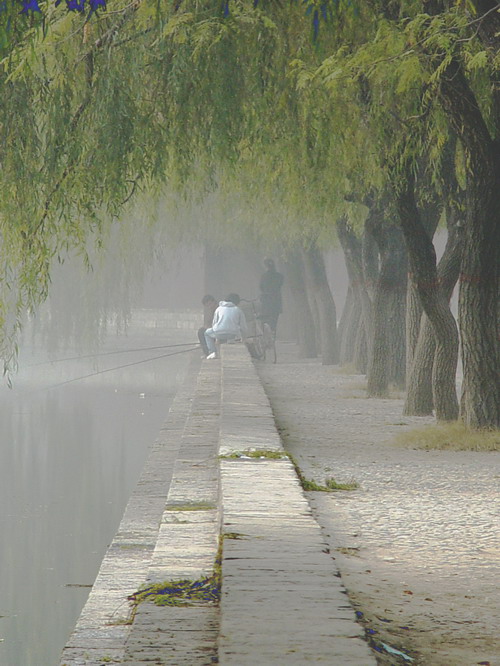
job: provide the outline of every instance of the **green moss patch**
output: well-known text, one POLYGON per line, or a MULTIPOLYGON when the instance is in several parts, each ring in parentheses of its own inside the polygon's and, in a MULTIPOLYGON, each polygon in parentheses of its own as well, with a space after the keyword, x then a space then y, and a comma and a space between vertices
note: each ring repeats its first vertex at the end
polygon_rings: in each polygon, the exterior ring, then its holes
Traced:
POLYGON ((209 576, 194 580, 186 579, 167 581, 142 588, 127 598, 133 603, 132 622, 139 604, 146 601, 152 602, 159 606, 179 606, 218 605, 220 601, 221 583, 222 578, 221 570, 223 538, 219 537, 219 544, 214 564, 213 573, 209 576))
POLYGON ((136 605, 146 601, 151 601, 160 606, 180 606, 206 604, 213 605, 219 603, 220 597, 220 575, 217 573, 212 574, 214 575, 193 581, 188 579, 168 581, 150 586, 140 590, 127 598, 136 605))
POLYGON ((256 459, 282 459, 287 458, 287 454, 283 451, 269 450, 255 450, 251 449, 249 450, 239 451, 224 455, 218 456, 222 459, 234 460, 235 459, 243 459, 247 458, 256 459))
POLYGON ((338 483, 333 477, 327 478, 324 485, 316 483, 316 482, 305 477, 293 456, 288 453, 288 456, 293 464, 303 490, 307 491, 328 492, 332 492, 342 490, 354 490, 358 488, 359 484, 353 480, 346 483, 338 483))
POLYGON ((180 512, 185 511, 197 511, 212 510, 217 508, 213 503, 205 502, 192 502, 194 503, 177 504, 179 505, 173 504, 167 505, 165 509, 167 511, 175 512, 178 511, 180 512))
POLYGON ((358 489, 359 485, 356 481, 352 480, 347 482, 338 482, 332 477, 326 479, 325 484, 329 491, 344 490, 349 491, 358 489))

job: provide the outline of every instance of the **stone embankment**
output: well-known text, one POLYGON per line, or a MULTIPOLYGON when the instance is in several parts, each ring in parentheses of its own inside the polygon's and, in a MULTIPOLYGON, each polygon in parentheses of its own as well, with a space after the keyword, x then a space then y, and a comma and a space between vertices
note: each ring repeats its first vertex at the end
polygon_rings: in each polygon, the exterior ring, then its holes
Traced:
POLYGON ((95 666, 110 663, 136 664, 167 664, 191 666, 218 663, 232 666, 317 663, 366 666, 375 664, 320 529, 305 498, 292 462, 284 453, 267 398, 244 346, 224 345, 221 361, 201 363, 194 357, 159 437, 152 447, 136 489, 130 499, 118 531, 107 552, 87 602, 62 655, 61 666, 95 666), (179 588, 181 579, 205 589, 211 580, 221 587, 219 604, 200 593, 196 600, 180 606, 165 590, 179 588), (165 594, 162 605, 154 603, 157 590, 165 594), (140 597, 136 594, 141 588, 150 592, 140 597))

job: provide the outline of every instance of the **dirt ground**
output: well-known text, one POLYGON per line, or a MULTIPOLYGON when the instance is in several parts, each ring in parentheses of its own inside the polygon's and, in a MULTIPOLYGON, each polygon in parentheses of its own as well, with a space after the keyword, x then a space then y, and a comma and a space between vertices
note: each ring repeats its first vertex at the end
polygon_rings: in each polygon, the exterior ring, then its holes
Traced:
POLYGON ((500 666, 499 504, 500 456, 496 453, 413 450, 394 443, 394 436, 399 432, 434 421, 428 417, 402 417, 402 399, 366 399, 363 376, 339 375, 338 368, 321 365, 319 360, 297 359, 295 344, 280 344, 278 364, 258 363, 258 370, 271 403, 286 449, 294 456, 305 477, 321 483, 333 476, 338 482, 355 480, 359 485, 358 490, 307 494, 358 615, 364 625, 381 664, 408 664, 436 666, 500 666))

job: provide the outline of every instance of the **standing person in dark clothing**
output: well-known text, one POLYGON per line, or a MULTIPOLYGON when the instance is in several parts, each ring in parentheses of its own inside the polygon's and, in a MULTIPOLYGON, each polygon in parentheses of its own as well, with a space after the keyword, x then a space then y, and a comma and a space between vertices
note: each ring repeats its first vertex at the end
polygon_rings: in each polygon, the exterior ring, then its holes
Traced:
POLYGON ((268 324, 273 332, 276 333, 277 323, 279 315, 282 311, 282 303, 281 288, 283 284, 283 275, 276 270, 274 260, 270 258, 265 258, 264 263, 266 270, 261 277, 260 282, 260 292, 261 318, 263 322, 268 324))
POLYGON ((208 356, 209 352, 204 334, 207 329, 211 329, 215 311, 218 307, 218 303, 212 295, 208 294, 203 297, 202 301, 204 312, 203 326, 198 329, 198 337, 201 346, 204 353, 204 357, 208 356))

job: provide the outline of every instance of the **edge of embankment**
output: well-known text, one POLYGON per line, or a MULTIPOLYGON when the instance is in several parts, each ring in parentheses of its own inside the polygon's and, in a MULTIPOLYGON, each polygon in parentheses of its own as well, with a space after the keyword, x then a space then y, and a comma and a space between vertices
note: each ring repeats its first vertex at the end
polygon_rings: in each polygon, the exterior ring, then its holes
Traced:
POLYGON ((203 363, 193 358, 158 439, 152 447, 137 487, 127 506, 119 530, 107 552, 93 588, 74 631, 62 654, 61 666, 88 666, 106 663, 154 663, 192 666, 219 663, 229 666, 264 664, 341 663, 346 666, 371 666, 375 664, 321 532, 302 489, 293 464, 283 450, 267 396, 244 345, 223 345, 221 361, 203 363), (152 598, 135 606, 129 599, 141 587, 185 579, 195 581, 212 574, 219 565, 222 582, 220 604, 204 603, 158 606, 152 598))

